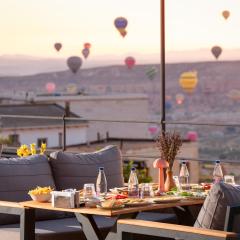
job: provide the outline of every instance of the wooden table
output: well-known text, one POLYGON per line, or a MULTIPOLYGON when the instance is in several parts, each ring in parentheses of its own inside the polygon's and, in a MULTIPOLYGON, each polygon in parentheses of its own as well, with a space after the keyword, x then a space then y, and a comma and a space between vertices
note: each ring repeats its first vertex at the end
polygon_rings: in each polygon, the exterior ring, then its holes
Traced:
MULTIPOLYGON (((118 221, 118 219, 124 219, 128 218, 132 219, 136 217, 139 212, 146 211, 150 211, 169 208, 184 207, 195 205, 202 205, 205 200, 183 200, 173 203, 169 203, 153 204, 145 206, 139 207, 131 207, 115 210, 106 210, 98 208, 90 208, 82 207, 73 209, 57 208, 53 208, 50 203, 41 203, 33 201, 28 201, 19 203, 23 206, 34 209, 41 209, 59 211, 70 212, 75 213, 77 219, 82 227, 83 231, 85 235, 88 240, 104 240, 99 229, 98 228, 96 223, 92 215, 99 215, 109 217, 116 217, 118 221)), ((105 240, 109 240, 116 239, 116 223, 106 237, 105 240)))

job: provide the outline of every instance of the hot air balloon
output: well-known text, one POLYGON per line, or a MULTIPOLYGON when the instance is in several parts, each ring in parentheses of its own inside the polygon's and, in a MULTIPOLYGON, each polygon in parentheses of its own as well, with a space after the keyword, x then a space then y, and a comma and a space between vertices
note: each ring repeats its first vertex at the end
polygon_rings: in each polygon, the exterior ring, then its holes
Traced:
POLYGON ((146 74, 149 79, 149 80, 153 80, 155 77, 158 71, 156 67, 151 67, 147 69, 146 74))
POLYGON ((198 136, 197 132, 193 131, 189 131, 187 134, 187 139, 190 141, 197 141, 198 137, 198 136))
POLYGON ((229 18, 230 14, 231 13, 227 10, 224 10, 222 13, 223 17, 227 20, 229 18))
POLYGON ((170 95, 166 95, 165 98, 167 100, 171 100, 172 98, 172 96, 170 95))
POLYGON ((72 56, 68 58, 67 61, 67 65, 69 68, 74 74, 77 73, 77 72, 81 66, 82 64, 82 59, 80 57, 76 56, 72 56))
POLYGON ((166 102, 165 100, 165 106, 166 110, 170 110, 172 108, 172 104, 171 101, 167 100, 166 102))
POLYGON ((82 53, 85 59, 87 59, 89 55, 90 51, 88 48, 84 48, 82 51, 82 53))
POLYGON ((240 90, 234 89, 232 89, 227 95, 229 98, 235 101, 239 101, 240 99, 240 90))
POLYGON ((189 93, 192 93, 196 87, 198 82, 197 73, 197 72, 193 71, 195 72, 185 72, 181 74, 179 81, 179 83, 183 90, 189 93))
POLYGON ((89 49, 91 48, 91 44, 89 43, 84 43, 84 48, 89 49))
POLYGON ((119 17, 114 20, 114 24, 115 26, 122 36, 123 37, 125 37, 127 33, 126 28, 128 24, 128 22, 126 18, 122 17, 119 17))
POLYGON ((211 50, 212 54, 214 55, 216 59, 218 59, 222 52, 222 48, 219 46, 213 46, 211 50))
POLYGON ((57 51, 60 51, 62 47, 62 44, 60 43, 56 43, 55 42, 54 47, 57 51))
POLYGON ((72 83, 71 83, 67 85, 67 93, 72 94, 76 94, 78 90, 78 88, 76 84, 72 83))
POLYGON ((48 93, 53 93, 55 91, 56 87, 55 83, 51 82, 48 82, 45 86, 46 89, 48 93))
POLYGON ((149 126, 148 129, 148 130, 152 137, 154 137, 158 135, 159 131, 159 126, 155 124, 153 124, 149 126))
POLYGON ((184 99, 185 98, 183 94, 179 93, 178 95, 177 93, 175 99, 176 97, 176 102, 179 106, 180 105, 183 103, 184 99))
POLYGON ((135 58, 131 57, 127 57, 125 60, 125 64, 127 65, 128 69, 132 69, 134 67, 135 63, 136 63, 135 58))

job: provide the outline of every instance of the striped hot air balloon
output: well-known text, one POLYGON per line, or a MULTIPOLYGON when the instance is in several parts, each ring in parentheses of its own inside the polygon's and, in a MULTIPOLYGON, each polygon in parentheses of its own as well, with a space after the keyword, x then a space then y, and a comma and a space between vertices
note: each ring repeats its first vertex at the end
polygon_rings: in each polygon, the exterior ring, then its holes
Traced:
POLYGON ((180 85, 183 90, 188 93, 192 93, 195 89, 197 85, 198 81, 197 72, 195 71, 191 72, 184 72, 180 75, 179 82, 180 85))
POLYGON ((153 80, 155 78, 158 71, 156 67, 152 66, 153 67, 148 68, 146 72, 146 76, 147 76, 149 80, 153 80))

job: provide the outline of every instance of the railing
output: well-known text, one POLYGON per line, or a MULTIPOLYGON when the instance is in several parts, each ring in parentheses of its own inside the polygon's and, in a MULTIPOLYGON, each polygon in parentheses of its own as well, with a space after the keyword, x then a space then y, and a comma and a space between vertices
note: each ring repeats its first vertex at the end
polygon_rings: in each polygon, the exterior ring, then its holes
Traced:
MULTIPOLYGON (((62 122, 63 142, 62 150, 65 151, 67 147, 66 144, 67 122, 70 121, 79 121, 96 122, 123 123, 144 124, 155 124, 159 125, 162 124, 156 121, 142 120, 120 120, 98 119, 93 118, 73 117, 66 117, 65 115, 61 116, 44 116, 22 115, 2 115, 4 114, 0 115, 0 119, 7 118, 11 118, 34 119, 58 120, 62 122)), ((204 123, 188 121, 166 121, 163 123, 170 125, 193 125, 200 126, 229 127, 229 126, 236 127, 240 127, 240 124, 236 123, 216 123, 206 122, 204 123)), ((123 155, 124 158, 131 159, 155 159, 159 157, 160 156, 152 155, 123 155)), ((212 162, 216 159, 193 158, 189 158, 188 156, 184 156, 177 160, 181 160, 197 161, 206 162, 212 162)), ((229 159, 224 159, 223 162, 230 163, 235 163, 238 161, 229 159)), ((16 148, 9 148, 10 152, 10 153, 16 150, 16 148)), ((123 142, 126 140, 124 139, 117 139, 121 142, 123 142)), ((154 141, 154 139, 151 140, 154 141)), ((110 139, 105 139, 108 140, 110 139)))

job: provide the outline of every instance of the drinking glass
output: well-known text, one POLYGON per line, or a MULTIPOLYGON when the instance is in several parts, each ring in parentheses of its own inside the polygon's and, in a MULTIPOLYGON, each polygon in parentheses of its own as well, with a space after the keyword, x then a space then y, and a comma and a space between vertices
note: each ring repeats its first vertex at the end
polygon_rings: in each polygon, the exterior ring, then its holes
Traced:
POLYGON ((224 178, 224 182, 230 184, 235 185, 235 182, 234 175, 225 175, 224 178))
POLYGON ((173 176, 173 179, 178 191, 180 191, 181 190, 180 181, 178 176, 173 176))
POLYGON ((144 183, 141 185, 141 189, 140 196, 142 198, 148 198, 153 197, 153 193, 152 186, 148 183, 144 183))
POLYGON ((95 185, 92 183, 86 183, 88 184, 84 184, 83 195, 84 200, 86 201, 88 200, 96 197, 95 185))

